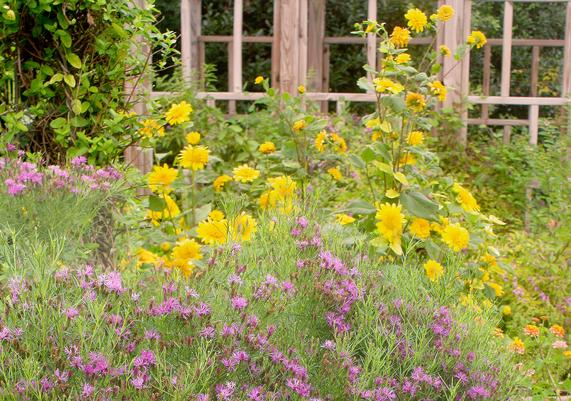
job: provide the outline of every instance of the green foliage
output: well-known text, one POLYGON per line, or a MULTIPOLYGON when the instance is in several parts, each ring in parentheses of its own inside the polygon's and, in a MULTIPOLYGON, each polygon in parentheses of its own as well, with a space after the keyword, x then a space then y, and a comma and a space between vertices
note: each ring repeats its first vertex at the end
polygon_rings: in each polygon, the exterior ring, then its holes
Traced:
POLYGON ((3 143, 16 141, 31 150, 41 152, 50 160, 63 161, 67 157, 87 155, 91 161, 102 163, 115 159, 123 149, 137 139, 132 120, 126 113, 137 98, 134 90, 123 91, 127 83, 133 88, 140 84, 140 76, 150 64, 151 54, 145 47, 159 45, 159 50, 153 56, 157 68, 161 68, 165 59, 172 54, 173 35, 160 33, 153 25, 156 21, 156 11, 150 1, 147 8, 132 7, 130 2, 93 0, 85 1, 35 0, 31 1, 11 0, 4 2, 3 16, 0 20, 0 70, 2 74, 0 85, 4 90, 0 95, 0 115, 3 126, 3 143), (11 11, 15 18, 7 18, 7 11, 11 11))

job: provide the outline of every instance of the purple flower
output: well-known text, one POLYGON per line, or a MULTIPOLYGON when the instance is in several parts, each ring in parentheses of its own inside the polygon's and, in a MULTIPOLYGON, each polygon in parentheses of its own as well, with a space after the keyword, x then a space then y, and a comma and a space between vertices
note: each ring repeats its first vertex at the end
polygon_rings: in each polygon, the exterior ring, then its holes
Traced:
POLYGON ((228 382, 224 384, 216 386, 216 391, 217 399, 222 401, 223 400, 230 400, 236 389, 236 383, 234 382, 228 382))
POLYGON ((243 297, 237 296, 236 296, 231 299, 231 301, 232 307, 237 310, 242 310, 247 307, 248 303, 247 299, 243 297))
POLYGON ((78 316, 79 315, 79 311, 77 308, 71 307, 67 309, 66 308, 65 314, 67 318, 71 320, 78 316))
POLYGON ((74 157, 71 161, 71 165, 75 167, 79 167, 85 165, 87 162, 87 158, 84 156, 76 156, 78 157, 74 157))

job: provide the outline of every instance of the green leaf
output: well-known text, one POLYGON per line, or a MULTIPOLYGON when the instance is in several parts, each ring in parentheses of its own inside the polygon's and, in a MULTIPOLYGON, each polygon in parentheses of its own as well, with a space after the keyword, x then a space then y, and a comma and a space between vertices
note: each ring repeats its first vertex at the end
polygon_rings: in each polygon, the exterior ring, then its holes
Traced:
POLYGON ((394 95, 390 96, 385 96, 381 98, 381 103, 385 106, 389 108, 390 108, 397 113, 404 111, 406 109, 406 105, 404 100, 401 96, 397 95, 394 95))
POLYGON ((349 202, 345 208, 347 212, 351 212, 352 214, 367 215, 376 213, 376 208, 370 203, 360 199, 356 199, 349 202))
POLYGON ((407 211, 416 216, 424 218, 429 219, 435 220, 437 218, 438 204, 434 202, 429 199, 423 194, 419 192, 409 191, 401 194, 401 202, 407 211))
POLYGON ((74 76, 71 74, 66 74, 64 77, 64 81, 65 81, 67 85, 73 88, 75 87, 76 83, 74 76))
POLYGON ((370 147, 366 147, 361 153, 361 157, 364 162, 367 163, 372 161, 376 159, 376 157, 377 157, 375 153, 370 147))
POLYGON ((81 114, 82 110, 82 105, 80 100, 78 99, 74 99, 72 102, 72 111, 76 114, 81 114))
POLYGON ((80 69, 82 65, 81 60, 75 53, 67 53, 66 56, 67 61, 74 67, 78 69, 80 69))
POLYGON ((149 198, 149 209, 155 212, 161 212, 167 208, 167 206, 166 201, 162 198, 158 196, 154 195, 150 195, 149 198))
POLYGON ((64 77, 63 74, 59 73, 57 73, 53 75, 48 83, 48 85, 50 85, 54 83, 60 82, 62 81, 64 77))
POLYGON ((360 169, 364 169, 366 166, 366 165, 362 158, 357 155, 353 154, 351 154, 350 153, 349 158, 351 162, 356 168, 360 169))
POLYGON ((50 127, 54 129, 59 129, 63 127, 67 124, 67 120, 65 118, 61 117, 55 119, 50 122, 50 127))

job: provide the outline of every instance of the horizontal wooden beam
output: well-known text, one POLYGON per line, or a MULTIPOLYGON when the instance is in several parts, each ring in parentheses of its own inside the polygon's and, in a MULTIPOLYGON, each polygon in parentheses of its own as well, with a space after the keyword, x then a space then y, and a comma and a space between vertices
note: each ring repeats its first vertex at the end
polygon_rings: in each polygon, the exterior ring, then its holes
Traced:
POLYGON ((560 97, 525 97, 503 96, 494 96, 484 97, 471 95, 473 96, 468 96, 468 101, 475 104, 518 105, 528 106, 532 105, 549 106, 559 106, 569 104, 571 103, 571 99, 560 97))
MULTIPOLYGON (((367 38, 348 36, 344 36, 340 37, 325 37, 324 42, 326 44, 363 44, 367 43, 367 38)), ((423 37, 421 38, 412 38, 409 43, 413 45, 417 45, 428 44, 432 43, 432 38, 428 37, 423 37)), ((376 42, 380 42, 380 38, 376 38, 376 42)))
MULTIPOLYGON (((198 37, 199 42, 210 43, 230 43, 234 40, 232 35, 202 35, 198 37)), ((242 36, 242 43, 266 43, 271 44, 273 40, 273 36, 242 36)))
POLYGON ((490 118, 486 119, 478 118, 476 119, 472 118, 467 120, 467 123, 471 125, 488 125, 492 126, 496 125, 501 126, 529 126, 529 120, 517 119, 492 119, 490 118))
MULTIPOLYGON (((553 47, 564 47, 565 43, 564 39, 512 39, 512 46, 530 46, 553 47)), ((487 44, 494 46, 501 46, 504 40, 500 38, 492 38, 487 40, 487 44)))

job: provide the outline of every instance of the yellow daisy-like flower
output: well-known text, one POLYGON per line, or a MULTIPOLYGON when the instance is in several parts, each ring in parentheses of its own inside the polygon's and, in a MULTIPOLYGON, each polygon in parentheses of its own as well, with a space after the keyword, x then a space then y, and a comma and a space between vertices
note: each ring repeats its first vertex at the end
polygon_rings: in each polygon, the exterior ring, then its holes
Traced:
POLYGON ((423 32, 428 23, 427 15, 419 9, 415 8, 407 11, 408 12, 404 15, 408 22, 407 23, 408 27, 418 33, 423 32))
POLYGON ((201 248, 200 244, 193 239, 184 239, 179 241, 172 251, 172 254, 175 259, 184 260, 197 260, 202 259, 201 248))
POLYGON ((484 33, 480 31, 472 31, 470 35, 468 36, 467 41, 468 44, 477 46, 476 47, 476 48, 480 48, 484 46, 487 42, 487 39, 484 33))
POLYGON ((161 126, 158 122, 153 119, 145 119, 142 123, 143 127, 139 130, 140 134, 148 138, 155 136, 155 134, 162 138, 165 134, 164 126, 161 126))
POLYGON ((174 181, 178 175, 178 170, 171 168, 165 163, 162 167, 159 165, 153 167, 153 171, 149 174, 148 181, 149 188, 154 192, 160 191, 164 191, 166 193, 170 192, 171 189, 169 187, 174 181))
POLYGON ((476 200, 470 192, 459 184, 455 183, 453 187, 453 191, 458 194, 457 199, 463 209, 469 212, 479 212, 480 208, 476 200))
POLYGON ((345 225, 353 223, 355 220, 355 218, 347 214, 341 213, 335 215, 337 222, 342 225, 345 225))
POLYGON ((510 316, 512 314, 512 310, 510 306, 508 305, 504 305, 503 307, 502 305, 501 311, 504 316, 510 316))
POLYGON ((307 123, 306 121, 302 119, 303 120, 298 120, 294 122, 293 127, 294 132, 298 132, 306 128, 307 127, 307 123))
POLYGON ((410 40, 410 32, 407 28, 403 28, 398 26, 396 26, 391 34, 390 38, 390 42, 397 47, 406 47, 408 44, 410 40))
POLYGON ((540 333, 539 329, 540 328, 534 325, 526 325, 523 330, 524 334, 531 337, 538 337, 540 333))
POLYGON ((347 150, 347 145, 345 139, 336 133, 334 132, 332 133, 331 134, 331 138, 335 146, 335 150, 339 153, 345 153, 347 150))
POLYGON ((219 210, 215 209, 208 214, 208 218, 214 221, 220 221, 224 219, 225 217, 223 212, 219 210))
POLYGON ((433 94, 433 95, 437 96, 438 100, 442 102, 445 101, 447 94, 447 88, 439 81, 435 81, 431 83, 429 83, 429 87, 430 87, 433 94))
POLYGON ((496 297, 501 297, 504 293, 503 287, 499 284, 491 281, 487 282, 486 281, 486 285, 491 288, 494 292, 496 297))
POLYGON ((225 219, 219 220, 213 220, 209 219, 199 223, 196 230, 198 238, 204 243, 208 245, 220 244, 224 244, 227 240, 228 230, 228 224, 225 219))
POLYGON ((411 60, 411 56, 407 53, 401 53, 395 58, 395 62, 398 64, 406 64, 410 62, 411 60))
POLYGON ((427 239, 430 235, 430 222, 427 220, 422 218, 418 218, 414 217, 409 228, 410 232, 416 237, 422 239, 427 239))
POLYGON ((243 212, 235 218, 233 222, 231 231, 233 240, 238 241, 249 241, 254 233, 257 231, 257 224, 254 218, 249 214, 243 212))
POLYGON ((340 170, 336 167, 332 167, 327 170, 328 174, 335 180, 338 181, 342 179, 343 177, 343 176, 340 170))
POLYGON ((469 242, 470 236, 468 230, 462 227, 457 223, 453 223, 455 224, 450 224, 443 228, 441 235, 443 240, 448 246, 448 247, 456 252, 458 252, 467 247, 469 242))
POLYGON ((298 93, 300 94, 304 94, 306 91, 306 89, 304 85, 299 85, 297 88, 298 93))
POLYGON ((257 170, 245 164, 234 168, 233 171, 233 176, 234 180, 240 182, 244 183, 253 181, 260 176, 260 171, 257 170))
POLYGON ((445 56, 449 56, 451 55, 451 51, 449 47, 445 45, 440 45, 439 47, 439 51, 441 55, 445 56))
POLYGON ((172 125, 178 125, 183 123, 189 121, 190 117, 190 114, 193 110, 191 105, 185 101, 172 105, 165 115, 165 118, 168 123, 172 125))
POLYGON ((551 333, 557 337, 562 338, 564 338, 565 334, 565 329, 561 326, 557 324, 555 324, 551 326, 549 330, 551 333))
POLYGON ((289 176, 282 175, 278 177, 268 179, 268 183, 269 183, 273 190, 280 199, 290 198, 294 196, 297 185, 295 181, 289 176))
POLYGON ((315 148, 320 152, 323 152, 325 149, 325 140, 326 142, 328 136, 326 131, 322 129, 318 134, 315 139, 314 144, 315 148))
POLYGON ((255 79, 255 84, 260 84, 264 81, 264 77, 262 76, 257 76, 255 79))
POLYGON ((403 227, 405 221, 404 216, 402 213, 402 205, 398 205, 387 203, 377 206, 376 219, 378 220, 377 227, 378 231, 389 244, 395 253, 402 254, 401 243, 401 239, 403 227))
POLYGON ((377 25, 377 22, 375 21, 368 21, 364 23, 367 25, 367 26, 365 30, 365 33, 369 33, 373 32, 377 25))
POLYGON ((158 224, 158 221, 168 219, 172 219, 180 214, 180 210, 176 202, 167 194, 163 194, 162 198, 165 200, 166 206, 162 211, 158 211, 148 210, 147 212, 147 216, 154 224, 158 224))
POLYGON ((515 353, 520 354, 524 354, 525 352, 525 346, 523 342, 519 337, 515 337, 510 345, 510 350, 515 353))
POLYGON ((404 86, 397 82, 392 81, 391 79, 385 78, 376 78, 372 81, 375 85, 375 88, 378 93, 386 93, 388 92, 394 94, 398 94, 404 90, 404 86))
POLYGON ((426 100, 424 96, 422 94, 414 92, 409 92, 406 96, 406 104, 409 109, 416 112, 420 112, 424 110, 426 106, 426 100))
POLYGON ((410 132, 407 139, 407 143, 412 146, 414 146, 422 144, 424 140, 424 133, 420 131, 414 131, 410 132))
POLYGON ((171 246, 172 245, 168 242, 162 242, 160 246, 162 251, 164 252, 168 252, 170 250, 171 246))
POLYGON ((221 192, 224 187, 225 183, 232 181, 232 177, 231 177, 227 175, 221 175, 214 180, 213 185, 214 188, 216 192, 221 192))
POLYGON ((135 255, 137 258, 136 267, 139 268, 144 264, 154 264, 156 263, 158 259, 158 255, 148 250, 143 248, 139 248, 135 253, 135 255))
POLYGON ((259 204, 262 209, 271 208, 277 208, 280 213, 287 214, 291 213, 293 209, 293 202, 296 196, 296 192, 295 192, 297 185, 295 181, 289 176, 282 175, 278 177, 268 179, 268 183, 272 189, 264 192, 259 199, 259 204))
POLYGON ((571 359, 571 350, 569 351, 564 351, 563 354, 566 358, 571 359))
POLYGON ((196 145, 200 142, 201 138, 201 134, 198 132, 194 131, 189 133, 186 135, 186 141, 191 145, 196 145))
POLYGON ((441 21, 447 21, 451 19, 454 15, 455 11, 453 7, 449 5, 444 5, 440 7, 439 7, 437 11, 437 19, 441 21))
POLYGON ((201 146, 187 145, 181 152, 179 155, 179 161, 180 165, 184 168, 188 168, 194 171, 204 169, 205 165, 207 164, 209 156, 209 149, 205 146, 201 146))
POLYGON ((271 154, 275 152, 276 152, 276 147, 274 143, 270 141, 269 141, 262 143, 259 147, 259 151, 262 153, 267 154, 271 154))
POLYGON ((415 155, 414 155, 410 153, 406 153, 406 154, 402 156, 399 160, 399 164, 404 166, 407 165, 411 165, 416 164, 417 161, 415 155))
POLYGON ((430 281, 434 282, 438 281, 443 274, 444 270, 443 266, 439 263, 433 260, 428 260, 423 266, 426 274, 430 281))

